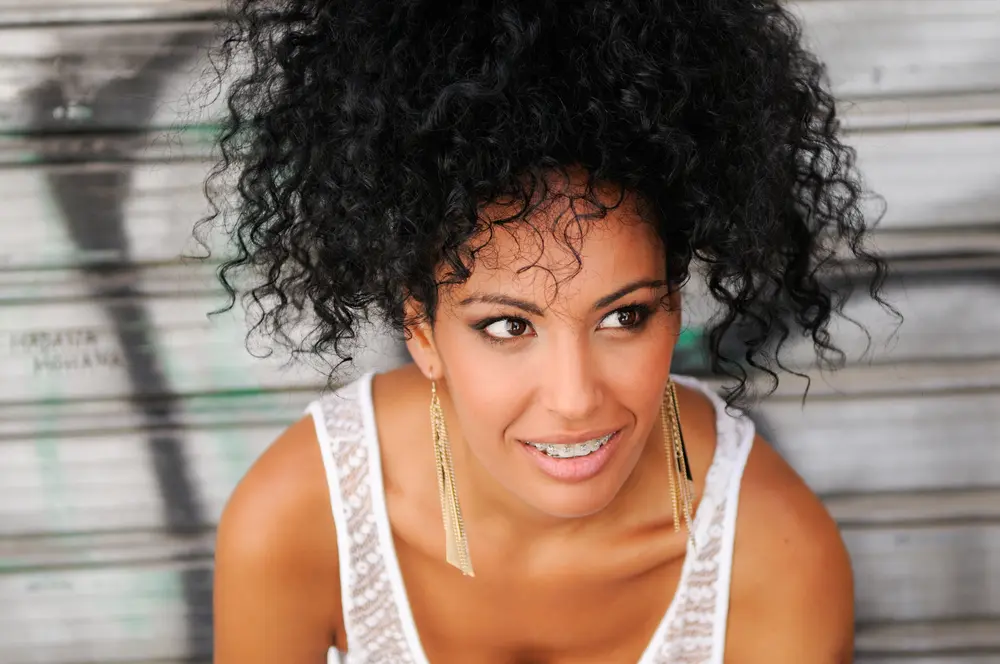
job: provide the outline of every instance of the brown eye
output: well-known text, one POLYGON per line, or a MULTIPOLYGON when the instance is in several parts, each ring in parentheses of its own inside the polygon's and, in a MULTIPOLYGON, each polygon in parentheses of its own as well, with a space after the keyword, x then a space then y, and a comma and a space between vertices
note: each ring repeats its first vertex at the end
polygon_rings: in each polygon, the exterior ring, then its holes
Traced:
POLYGON ((638 313, 634 310, 622 310, 617 312, 618 324, 622 327, 634 327, 639 321, 638 313))
POLYGON ((515 318, 506 318, 495 321, 483 328, 483 332, 490 337, 499 340, 507 340, 524 336, 530 332, 530 325, 526 320, 515 318))
POLYGON ((631 330, 640 327, 648 316, 649 312, 647 308, 634 306, 620 309, 612 312, 605 317, 601 323, 600 329, 618 329, 631 330))
POLYGON ((527 331, 527 326, 525 322, 517 319, 508 319, 505 321, 506 325, 506 333, 510 336, 515 337, 523 335, 527 331))

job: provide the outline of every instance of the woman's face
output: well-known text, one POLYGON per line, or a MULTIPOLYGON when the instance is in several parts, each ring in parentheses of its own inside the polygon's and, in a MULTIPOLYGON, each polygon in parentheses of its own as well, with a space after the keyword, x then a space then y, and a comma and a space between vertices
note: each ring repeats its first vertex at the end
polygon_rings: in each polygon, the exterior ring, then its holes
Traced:
POLYGON ((583 263, 578 263, 564 239, 569 219, 568 204, 555 203, 536 224, 498 228, 486 249, 478 256, 468 282, 443 288, 431 336, 436 370, 448 392, 456 422, 451 423, 475 459, 498 484, 532 508, 552 517, 581 517, 600 511, 611 502, 634 470, 653 427, 658 426, 660 404, 669 375, 671 357, 679 330, 680 308, 668 305, 663 246, 653 229, 641 220, 628 200, 601 220, 584 222, 583 235, 572 243, 583 263), (553 227, 557 232, 535 230, 553 227))

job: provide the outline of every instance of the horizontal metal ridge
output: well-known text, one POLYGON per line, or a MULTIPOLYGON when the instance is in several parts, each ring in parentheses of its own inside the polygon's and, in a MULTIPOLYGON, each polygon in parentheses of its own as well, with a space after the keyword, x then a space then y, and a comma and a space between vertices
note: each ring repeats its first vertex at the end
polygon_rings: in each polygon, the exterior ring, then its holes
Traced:
POLYGON ((1000 618, 939 622, 889 623, 862 625, 858 627, 856 637, 856 650, 860 653, 914 653, 932 652, 939 654, 950 652, 959 653, 986 650, 994 651, 1000 656, 1000 618))
POLYGON ((963 125, 987 125, 1000 124, 1000 92, 987 91, 941 96, 924 96, 870 99, 842 99, 839 106, 843 128, 849 132, 881 130, 896 130, 963 125))
POLYGON ((70 438, 98 433, 144 431, 154 428, 160 430, 180 427, 184 429, 230 427, 240 431, 262 428, 270 431, 276 426, 285 426, 302 416, 303 405, 323 389, 322 378, 318 377, 314 384, 305 385, 298 391, 290 389, 274 392, 249 389, 243 392, 238 391, 148 398, 140 402, 128 397, 118 399, 65 401, 57 405, 50 403, 0 403, 0 440, 19 440, 37 435, 40 422, 46 422, 46 436, 53 438, 70 438), (167 406, 172 406, 179 412, 156 422, 149 413, 173 413, 167 406))
POLYGON ((111 566, 116 568, 148 564, 159 565, 211 558, 214 546, 215 530, 208 530, 187 535, 151 532, 90 533, 48 536, 44 535, 0 538, 0 573, 25 573, 37 570, 111 566))
POLYGON ((43 2, 25 2, 21 0, 0 0, 0 26, 35 25, 43 24, 84 23, 189 19, 223 15, 225 5, 224 0, 144 0, 137 2, 130 0, 50 0, 43 2))
POLYGON ((16 134, 0 135, 0 168, 27 168, 33 166, 79 168, 79 164, 90 164, 89 168, 96 169, 103 163, 106 168, 114 168, 116 164, 156 163, 170 161, 207 160, 211 155, 218 129, 210 125, 190 125, 158 129, 154 128, 119 133, 107 132, 76 134, 46 134, 34 135, 16 134))
MULTIPOLYGON (((823 399, 853 399, 869 397, 977 390, 1000 390, 1000 358, 970 358, 935 362, 916 362, 885 364, 853 364, 835 371, 805 371, 808 381, 808 401, 823 399)), ((802 401, 806 381, 794 375, 783 374, 775 392, 768 397, 767 401, 802 401)), ((706 377, 706 381, 720 391, 729 382, 719 377, 706 377)), ((756 384, 762 388, 767 389, 769 380, 766 376, 756 376, 756 384)))
POLYGON ((841 495, 824 497, 824 503, 833 516, 843 528, 894 526, 963 521, 995 521, 1000 524, 1000 487, 949 491, 936 491, 841 495))
MULTIPOLYGON (((988 227, 952 228, 901 229, 896 231, 876 232, 873 238, 874 249, 881 255, 891 260, 903 257, 914 258, 927 258, 936 261, 929 268, 939 265, 942 270, 949 260, 960 260, 966 257, 982 257, 987 254, 995 254, 1000 259, 1000 227, 988 227)), ((1000 260, 994 259, 992 264, 1000 267, 1000 260)), ((942 226, 946 226, 947 220, 942 218, 942 226)))

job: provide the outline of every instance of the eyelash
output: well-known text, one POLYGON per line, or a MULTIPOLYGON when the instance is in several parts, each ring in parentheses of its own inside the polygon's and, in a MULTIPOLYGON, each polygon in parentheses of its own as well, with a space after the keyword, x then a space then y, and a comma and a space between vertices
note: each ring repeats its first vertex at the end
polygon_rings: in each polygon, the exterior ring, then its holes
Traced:
MULTIPOLYGON (((496 316, 475 323, 472 327, 481 334, 486 341, 495 345, 500 345, 521 340, 521 336, 509 338, 499 338, 491 335, 485 331, 487 327, 501 321, 518 321, 531 328, 531 323, 522 317, 514 316, 496 316)), ((638 321, 629 327, 614 328, 626 332, 636 332, 642 329, 653 313, 653 309, 649 305, 637 303, 621 307, 603 316, 602 321, 615 314, 628 313, 634 313, 638 315, 638 321)))

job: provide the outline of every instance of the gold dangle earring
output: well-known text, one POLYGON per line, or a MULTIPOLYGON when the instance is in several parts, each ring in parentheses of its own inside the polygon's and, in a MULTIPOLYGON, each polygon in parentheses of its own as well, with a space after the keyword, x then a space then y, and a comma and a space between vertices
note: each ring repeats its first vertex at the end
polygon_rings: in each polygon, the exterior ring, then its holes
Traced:
POLYGON ((693 516, 693 505, 695 497, 694 485, 680 423, 678 404, 674 382, 671 380, 668 384, 661 406, 661 418, 664 444, 669 462, 668 468, 675 532, 679 532, 682 518, 688 530, 689 536, 693 536, 692 520, 693 516))
POLYGON ((431 394, 430 413, 440 501, 446 540, 446 561, 461 571, 466 576, 474 576, 468 549, 468 544, 455 481, 455 476, 449 441, 442 408, 436 389, 436 381, 431 381, 431 394))

